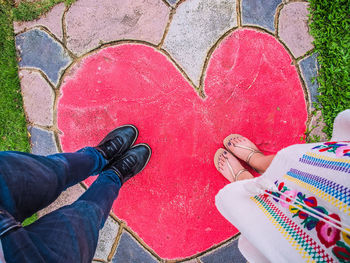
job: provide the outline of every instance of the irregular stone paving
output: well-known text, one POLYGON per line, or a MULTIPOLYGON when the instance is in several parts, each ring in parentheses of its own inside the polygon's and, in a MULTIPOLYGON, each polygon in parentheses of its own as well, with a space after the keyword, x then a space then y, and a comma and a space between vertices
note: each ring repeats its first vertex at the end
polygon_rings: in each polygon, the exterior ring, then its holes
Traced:
POLYGON ((230 29, 237 26, 236 0, 187 0, 178 7, 175 14, 164 42, 163 48, 175 59, 185 71, 193 82, 198 86, 202 71, 203 65, 209 50, 218 39, 221 36, 230 29))
MULTIPOLYGON (((54 202, 47 207, 38 212, 38 216, 41 217, 51 212, 56 210, 61 207, 65 205, 69 205, 71 204, 79 198, 85 191, 85 189, 79 184, 77 184, 73 186, 68 188, 64 191, 61 194, 54 202)), ((43 152, 42 155, 47 155, 47 153, 43 152)))
POLYGON ((272 32, 276 31, 274 23, 277 6, 281 4, 281 0, 242 0, 241 8, 242 12, 242 21, 243 25, 254 25, 259 26, 263 28, 272 32))
MULTIPOLYGON (((300 92, 302 83, 308 91, 310 104, 317 101, 317 82, 312 81, 317 74, 317 55, 307 53, 313 49, 312 38, 308 33, 307 3, 272 0, 240 0, 184 0, 106 0, 97 2, 90 0, 77 0, 67 11, 63 3, 57 5, 50 11, 33 22, 15 22, 16 42, 20 69, 19 73, 33 154, 48 155, 58 152, 62 145, 55 138, 62 140, 62 134, 58 133, 54 89, 58 88, 62 94, 64 85, 77 74, 81 74, 85 62, 69 55, 89 56, 89 52, 105 43, 134 40, 142 46, 151 46, 159 52, 145 54, 133 53, 135 46, 118 62, 114 59, 118 53, 104 55, 102 64, 90 73, 85 75, 85 79, 100 76, 91 87, 102 94, 105 90, 108 72, 120 88, 115 88, 113 81, 107 83, 107 87, 111 87, 109 97, 116 103, 127 106, 128 96, 136 89, 136 105, 142 102, 154 103, 161 97, 146 97, 156 87, 160 87, 160 94, 170 96, 170 102, 154 110, 159 113, 181 101, 191 102, 192 108, 189 112, 198 111, 196 94, 207 96, 206 105, 214 100, 227 99, 216 105, 216 112, 225 112, 219 105, 246 98, 249 92, 259 94, 275 80, 282 80, 276 72, 280 69, 284 78, 298 82, 297 67, 301 73, 298 78, 304 81, 295 85, 296 91, 300 92), (243 26, 250 30, 240 29, 224 37, 225 32, 243 26), (72 62, 75 66, 70 69, 63 81, 62 74, 72 62), (275 50, 264 54, 264 44, 275 50), (115 75, 123 65, 125 71, 120 75, 115 75), (184 72, 191 83, 180 77, 184 72), (283 43, 288 51, 283 51, 279 43, 283 43), (175 66, 169 66, 170 61, 176 62, 175 66), (126 61, 135 61, 125 67, 126 61), (272 34, 257 32, 261 29, 272 34), (236 13, 239 6, 241 17, 236 13), (157 71, 162 80, 155 76, 157 71), (270 52, 277 58, 269 57, 270 52), (154 73, 148 73, 154 67, 154 73), (278 61, 282 56, 284 62, 278 61), (62 81, 63 85, 55 87, 62 81), (182 96, 177 95, 180 89, 182 96)), ((219 262, 245 262, 237 247, 237 240, 215 242, 211 245, 220 244, 216 249, 193 250, 192 254, 184 256, 183 252, 167 254, 171 246, 166 243, 159 244, 167 249, 157 249, 162 256, 157 255, 155 242, 140 235, 142 227, 150 227, 151 220, 143 221, 139 215, 133 228, 125 230, 126 221, 121 224, 112 217, 108 218, 100 234, 94 262, 164 262, 168 258, 176 258, 188 263, 219 262), (136 230, 135 236, 128 233, 136 230)), ((170 241, 181 251, 194 244, 203 242, 202 237, 189 242, 191 236, 196 236, 189 223, 152 233, 155 241, 162 242, 162 236, 179 238, 170 241), (174 234, 174 228, 187 233, 187 239, 181 239, 180 235, 174 234)), ((59 207, 74 202, 85 190, 80 184, 68 189, 49 207, 39 212, 40 217, 59 207)), ((190 215, 200 213, 190 209, 181 198, 194 196, 191 192, 181 193, 172 193, 172 187, 165 187, 174 197, 162 211, 174 207, 190 215)), ((277 93, 259 97, 261 105, 277 102, 276 111, 270 110, 269 119, 286 110, 278 99, 271 99, 277 93)), ((310 134, 321 135, 321 140, 326 138, 322 131, 322 115, 318 112, 311 118, 310 127, 316 126, 310 134)), ((243 125, 253 123, 252 115, 244 116, 243 112, 255 112, 256 108, 248 110, 242 107, 234 117, 243 125)), ((105 118, 111 121, 113 111, 107 107, 102 113, 90 115, 91 120, 100 115, 99 125, 91 124, 94 128, 103 125, 105 118)), ((89 85, 82 85, 82 90, 72 90, 77 102, 85 104, 84 97, 91 92, 89 85)), ((136 178, 120 194, 116 212, 123 207, 122 203, 126 196, 133 196, 128 192, 137 182, 136 178)), ((147 132, 152 129, 139 124, 141 140, 146 139, 155 150, 160 142, 147 139, 147 132)), ((202 209, 213 206, 212 220, 223 220, 213 205, 200 200, 188 199, 192 203, 201 202, 202 209)), ((210 189, 197 184, 197 190, 210 201, 207 190, 215 188, 211 178, 210 189)), ((163 212, 155 218, 156 210, 150 209, 150 216, 159 221, 158 225, 167 225, 162 221, 167 215, 163 212)), ((216 223, 214 227, 206 228, 209 233, 217 228, 220 233, 227 233, 224 223, 216 223)), ((202 108, 202 119, 206 124, 210 126, 210 109, 202 108)), ((150 115, 149 123, 154 126, 156 119, 159 127, 167 127, 166 123, 161 124, 159 116, 150 115)), ((277 147, 266 144, 256 136, 257 144, 267 151, 277 147)), ((179 126, 193 131, 193 125, 181 123, 183 116, 174 121, 179 126)), ((255 125, 249 130, 245 129, 250 135, 259 133, 261 129, 255 125)), ((212 153, 207 148, 208 156, 203 162, 211 162, 212 153)), ((154 167, 152 161, 157 159, 157 149, 148 168, 154 167)), ((214 126, 223 127, 228 123, 224 121, 214 126)), ((150 201, 139 205, 151 208, 150 201)), ((163 166, 169 168, 169 161, 164 161, 163 166)), ((137 113, 136 106, 128 111, 137 113)), ((227 119, 232 119, 229 113, 224 113, 227 119)), ((199 137, 191 133, 192 140, 199 137)), ((153 195, 158 192, 148 188, 153 195)), ((280 122, 288 123, 287 117, 280 122)), ((184 110, 179 106, 178 111, 184 110)), ((278 90, 279 85, 273 88, 278 90)), ((217 147, 221 145, 218 140, 217 147)))
POLYGON ((296 58, 301 56, 313 48, 312 44, 313 38, 307 33, 309 32, 308 25, 308 3, 302 2, 289 3, 283 7, 280 13, 279 20, 279 27, 278 32, 281 39, 288 47, 296 58))
POLYGON ((166 0, 169 4, 174 5, 180 1, 181 0, 166 0))
POLYGON ((34 29, 23 33, 16 36, 16 46, 20 57, 19 66, 27 68, 36 68, 42 71, 49 79, 52 83, 56 85, 63 71, 68 65, 72 61, 68 54, 64 49, 61 44, 54 39, 47 33, 38 29, 34 29))
POLYGON ((67 47, 75 54, 80 55, 104 43, 115 40, 132 39, 147 41, 156 45, 160 42, 168 20, 170 9, 166 6, 162 0, 135 1, 133 0, 104 0, 102 6, 100 1, 90 0, 81 0, 74 3, 66 14, 67 34, 67 47))
POLYGON ((29 126, 28 125, 28 130, 30 135, 30 139, 32 152, 34 154, 43 155, 47 155, 54 154, 58 152, 58 148, 57 148, 55 139, 54 134, 52 131, 48 131, 37 127, 29 126))
POLYGON ((139 244, 138 243, 130 234, 124 231, 121 236, 119 243, 114 256, 113 255, 112 262, 115 263, 132 263, 136 262, 149 263, 155 263, 159 261, 155 258, 139 244))
POLYGON ((30 29, 35 27, 39 27, 41 26, 45 27, 60 40, 62 41, 63 39, 62 18, 63 13, 65 9, 65 5, 64 3, 60 3, 55 6, 46 14, 42 17, 36 20, 27 22, 14 22, 14 29, 15 33, 18 33, 24 30, 30 29))
POLYGON ((112 217, 108 217, 103 228, 100 232, 99 235, 99 239, 94 257, 95 259, 99 259, 107 261, 110 254, 112 250, 112 247, 118 234, 119 226, 119 225, 112 217))
POLYGON ((200 257, 201 262, 206 263, 223 263, 221 262, 230 263, 245 263, 247 262, 245 258, 243 257, 238 248, 238 239, 236 239, 226 244, 219 249, 212 252, 207 255, 200 257))
POLYGON ((20 70, 19 75, 21 82, 21 88, 23 96, 24 106, 26 114, 28 121, 34 124, 45 126, 53 126, 53 115, 54 93, 50 85, 45 80, 39 72, 32 71, 26 70, 20 70))
POLYGON ((308 89, 310 93, 311 97, 311 102, 318 102, 317 96, 319 95, 318 92, 318 84, 316 79, 318 72, 317 54, 313 54, 313 55, 306 57, 300 61, 301 70, 308 89))

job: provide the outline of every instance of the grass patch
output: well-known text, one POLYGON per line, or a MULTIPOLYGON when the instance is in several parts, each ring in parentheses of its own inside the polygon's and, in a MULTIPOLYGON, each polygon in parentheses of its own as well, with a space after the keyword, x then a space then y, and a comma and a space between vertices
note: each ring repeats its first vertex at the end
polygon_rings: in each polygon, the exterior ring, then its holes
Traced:
POLYGON ((42 0, 33 2, 29 1, 25 0, 27 1, 21 1, 16 8, 13 9, 14 19, 16 21, 30 21, 38 18, 43 14, 47 12, 54 6, 59 3, 63 2, 68 6, 72 4, 76 0, 42 0))
POLYGON ((311 17, 310 32, 314 39, 315 52, 318 52, 318 61, 320 65, 319 75, 317 78, 319 85, 319 90, 320 96, 318 97, 319 103, 317 106, 321 108, 324 121, 326 125, 324 132, 331 138, 333 126, 333 122, 338 113, 346 109, 350 109, 350 18, 350 0, 309 0, 311 17))
POLYGON ((22 226, 27 226, 31 224, 37 220, 38 219, 38 215, 36 213, 34 214, 30 217, 26 219, 22 222, 22 226))
POLYGON ((18 76, 18 72, 15 48, 13 26, 12 5, 10 0, 0 0, 0 88, 0 151, 13 150, 29 152, 30 148, 26 126, 26 121, 24 113, 22 96, 20 90, 20 84, 18 76))

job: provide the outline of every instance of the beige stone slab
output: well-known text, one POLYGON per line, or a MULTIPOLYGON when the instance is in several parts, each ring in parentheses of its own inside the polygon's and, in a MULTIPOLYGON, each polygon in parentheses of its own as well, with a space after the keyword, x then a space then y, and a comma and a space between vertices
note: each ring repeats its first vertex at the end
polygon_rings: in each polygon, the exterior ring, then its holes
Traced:
POLYGON ((308 6, 308 3, 302 2, 291 2, 283 7, 280 13, 279 19, 278 34, 281 39, 288 47, 292 53, 295 58, 297 58, 305 54, 305 53, 313 48, 313 37, 309 33, 308 21, 308 17, 309 11, 307 10, 308 6))
POLYGON ((119 228, 119 224, 112 218, 109 216, 105 223, 104 227, 100 230, 99 235, 99 237, 96 251, 94 257, 96 259, 102 259, 106 261, 107 261, 107 258, 111 251, 113 245, 117 236, 119 228))
POLYGON ((37 72, 26 70, 20 70, 19 75, 21 82, 21 87, 23 98, 25 111, 28 119, 31 123, 40 125, 45 126, 49 126, 53 125, 53 115, 54 93, 51 87, 43 77, 37 72))
POLYGON ((85 190, 80 184, 76 184, 62 192, 61 194, 52 204, 38 212, 39 217, 41 217, 53 211, 58 209, 63 206, 72 204, 75 201, 83 194, 85 190))
POLYGON ((162 0, 106 0, 102 1, 88 0, 79 0, 71 6, 66 16, 67 32, 67 46, 74 54, 81 55, 97 47, 102 43, 125 39, 133 39, 147 41, 157 45, 161 40, 169 17, 170 9, 162 0))

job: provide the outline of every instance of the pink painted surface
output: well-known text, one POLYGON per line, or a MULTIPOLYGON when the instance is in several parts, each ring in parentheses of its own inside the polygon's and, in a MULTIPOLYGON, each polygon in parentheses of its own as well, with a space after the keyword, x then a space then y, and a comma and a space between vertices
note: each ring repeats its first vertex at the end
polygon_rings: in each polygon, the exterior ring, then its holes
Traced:
MULTIPOLYGON (((61 88, 62 92, 58 107, 58 126, 63 133, 60 138, 64 151, 74 151, 86 145, 96 145, 112 128, 129 123, 135 124, 141 133, 137 142, 146 142, 153 148, 153 155, 146 169, 123 186, 119 196, 113 207, 113 211, 122 219, 162 258, 180 258, 189 256, 202 251, 232 236, 238 231, 221 216, 215 207, 214 199, 216 194, 227 182, 216 170, 212 161, 216 149, 222 146, 222 141, 229 133, 240 133, 248 136, 265 151, 274 152, 286 146, 299 142, 299 137, 303 135, 307 115, 303 92, 296 70, 291 64, 291 59, 282 46, 271 36, 249 30, 235 31, 224 41, 214 53, 208 68, 205 84, 206 99, 202 100, 174 66, 165 56, 154 49, 143 45, 127 44, 106 48, 84 59, 73 67, 65 78, 61 88)), ((93 182, 92 178, 87 180, 88 185, 93 182)))

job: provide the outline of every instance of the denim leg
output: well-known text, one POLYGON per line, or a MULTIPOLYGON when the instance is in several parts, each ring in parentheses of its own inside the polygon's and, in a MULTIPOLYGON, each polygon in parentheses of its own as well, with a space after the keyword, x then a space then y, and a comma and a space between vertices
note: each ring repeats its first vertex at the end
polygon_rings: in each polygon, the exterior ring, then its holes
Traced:
POLYGON ((97 244, 99 231, 103 226, 108 216, 114 200, 117 198, 121 184, 118 176, 112 171, 105 171, 99 175, 97 179, 90 187, 77 201, 70 205, 61 208, 46 215, 27 227, 16 230, 6 235, 2 238, 2 242, 5 258, 7 262, 21 262, 20 260, 28 257, 22 253, 32 254, 37 253, 44 262, 91 262, 95 252, 97 244), (29 238, 23 239, 29 247, 22 246, 21 234, 29 238), (18 235, 18 231, 26 231, 18 235))
POLYGON ((98 151, 91 147, 87 147, 75 153, 64 153, 47 156, 39 156, 31 154, 19 152, 0 152, 0 207, 8 211, 16 220, 21 221, 30 216, 39 210, 44 208, 54 201, 60 194, 65 189, 85 179, 91 175, 95 175, 101 172, 107 162, 98 151))

